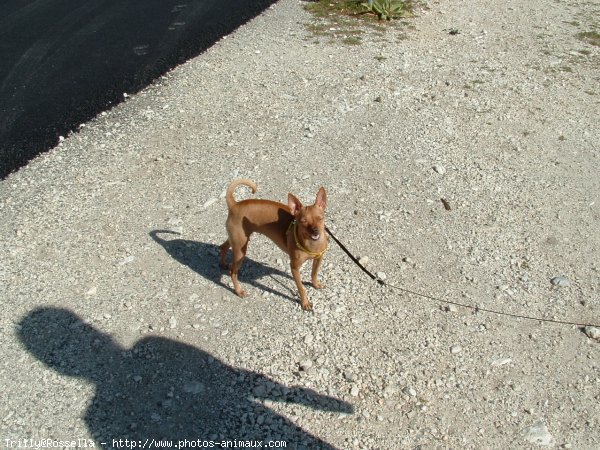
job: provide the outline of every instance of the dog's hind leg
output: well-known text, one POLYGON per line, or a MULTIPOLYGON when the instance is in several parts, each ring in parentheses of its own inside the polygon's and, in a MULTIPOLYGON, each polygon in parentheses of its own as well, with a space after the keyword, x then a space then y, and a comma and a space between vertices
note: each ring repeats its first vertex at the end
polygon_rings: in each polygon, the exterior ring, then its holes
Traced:
POLYGON ((226 261, 226 255, 228 250, 231 246, 228 238, 220 247, 220 267, 224 269, 228 269, 230 267, 229 266, 226 261))
POLYGON ((230 273, 231 277, 234 287, 235 292, 238 296, 242 298, 246 296, 246 292, 242 289, 240 284, 238 280, 238 273, 246 253, 248 244, 248 241, 246 240, 245 244, 241 247, 236 246, 232 248, 233 258, 230 273))

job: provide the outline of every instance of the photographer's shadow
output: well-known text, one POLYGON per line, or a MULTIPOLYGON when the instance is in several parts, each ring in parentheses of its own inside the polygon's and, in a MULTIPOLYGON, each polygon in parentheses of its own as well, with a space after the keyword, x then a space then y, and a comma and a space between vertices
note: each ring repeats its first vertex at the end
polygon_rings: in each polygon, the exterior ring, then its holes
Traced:
MULTIPOLYGON (((173 259, 186 266, 205 278, 233 292, 233 288, 221 280, 223 274, 229 279, 227 271, 219 267, 219 245, 176 238, 166 239, 159 235, 179 235, 179 233, 169 230, 154 230, 149 233, 153 240, 162 246, 173 259)), ((298 299, 294 295, 294 291, 273 276, 277 275, 292 280, 290 274, 245 257, 240 275, 240 281, 251 285, 263 292, 267 292, 287 299, 298 304, 298 299), (284 293, 263 284, 259 280, 268 276, 289 292, 284 293)))
POLYGON ((300 387, 287 387, 258 373, 229 366, 200 349, 177 341, 155 336, 142 338, 131 348, 124 348, 106 334, 84 322, 74 313, 66 309, 47 307, 32 311, 21 321, 17 330, 20 341, 29 352, 50 368, 65 376, 83 378, 95 385, 95 394, 85 414, 84 419, 94 440, 101 448, 110 449, 116 447, 114 440, 125 439, 136 442, 147 442, 151 440, 192 441, 205 440, 286 441, 288 448, 309 448, 333 450, 333 446, 299 427, 267 406, 263 401, 293 403, 322 411, 352 413, 354 408, 349 403, 300 387))

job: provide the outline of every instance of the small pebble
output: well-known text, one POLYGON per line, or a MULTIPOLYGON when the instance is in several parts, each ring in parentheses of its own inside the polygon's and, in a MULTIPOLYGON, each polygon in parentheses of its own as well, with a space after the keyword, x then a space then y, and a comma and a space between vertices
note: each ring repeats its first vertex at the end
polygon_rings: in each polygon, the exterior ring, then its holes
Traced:
POLYGON ((452 354, 457 354, 461 352, 462 351, 462 347, 459 345, 454 345, 456 346, 452 346, 450 350, 452 354))
POLYGON ((358 396, 360 391, 358 387, 356 385, 352 387, 350 391, 350 394, 355 397, 358 396))
POLYGON ((584 329, 586 335, 591 338, 596 340, 600 340, 600 329, 592 326, 586 326, 584 329))
POLYGON ((548 429, 542 421, 536 421, 533 425, 529 427, 524 430, 524 434, 525 438, 529 443, 544 446, 549 446, 553 445, 554 440, 548 429))
POLYGON ((403 393, 412 397, 415 397, 416 395, 417 394, 415 389, 410 386, 405 386, 402 391, 403 393))
POLYGON ((123 259, 117 264, 121 266, 131 263, 135 260, 135 256, 131 255, 123 259))
POLYGON ((512 363, 512 359, 508 358, 501 358, 495 360, 490 364, 493 366, 502 366, 510 363, 511 361, 512 363))
POLYGON ((446 169, 443 166, 439 165, 434 165, 433 168, 433 170, 437 173, 441 175, 443 175, 446 173, 446 169))
POLYGON ((569 287, 570 285, 570 280, 567 278, 563 276, 557 276, 551 279, 551 284, 558 287, 569 287))
POLYGON ((216 198, 212 198, 208 200, 202 205, 203 209, 206 209, 216 202, 217 200, 216 198))
POLYGON ((345 379, 350 382, 352 382, 356 381, 356 377, 353 373, 348 370, 345 370, 343 374, 345 379))
POLYGON ((86 292, 86 295, 92 296, 97 294, 97 287, 95 286, 91 288, 86 292))
POLYGON ((393 395, 397 393, 397 389, 395 386, 389 385, 385 387, 382 393, 385 398, 391 397, 393 395))
POLYGON ((253 390, 253 395, 256 397, 265 397, 267 393, 266 387, 263 385, 258 385, 260 386, 256 386, 253 390))
POLYGON ((446 311, 454 313, 458 312, 458 308, 454 305, 452 304, 450 304, 446 306, 446 311))
POLYGON ((305 359, 299 363, 299 368, 304 371, 308 371, 313 365, 313 361, 310 359, 305 359))

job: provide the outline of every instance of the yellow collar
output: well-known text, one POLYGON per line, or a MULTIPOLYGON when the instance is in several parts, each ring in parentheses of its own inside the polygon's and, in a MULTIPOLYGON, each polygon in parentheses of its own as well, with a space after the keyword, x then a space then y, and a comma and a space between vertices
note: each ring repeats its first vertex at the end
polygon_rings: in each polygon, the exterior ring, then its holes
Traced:
POLYGON ((286 235, 293 227, 293 233, 295 241, 297 248, 306 253, 312 258, 321 258, 325 253, 328 249, 328 244, 323 251, 319 252, 313 252, 309 250, 300 243, 297 233, 297 223, 294 219, 287 228, 286 235))

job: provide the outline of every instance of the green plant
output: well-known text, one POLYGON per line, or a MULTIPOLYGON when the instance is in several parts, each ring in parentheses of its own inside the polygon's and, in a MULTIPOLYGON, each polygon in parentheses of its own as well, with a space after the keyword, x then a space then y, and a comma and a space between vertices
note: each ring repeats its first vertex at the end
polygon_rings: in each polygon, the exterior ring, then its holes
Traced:
POLYGON ((376 15, 377 15, 380 20, 390 20, 395 17, 401 14, 405 7, 405 2, 402 0, 368 0, 367 2, 361 4, 367 11, 376 15))
POLYGON ((589 44, 596 46, 600 46, 600 33, 596 31, 592 31, 588 32, 584 32, 578 33, 577 37, 581 40, 589 44))

